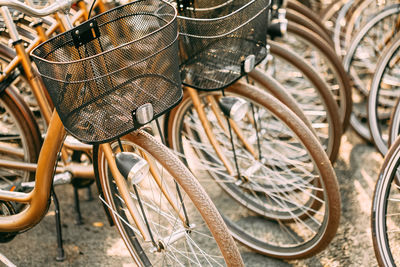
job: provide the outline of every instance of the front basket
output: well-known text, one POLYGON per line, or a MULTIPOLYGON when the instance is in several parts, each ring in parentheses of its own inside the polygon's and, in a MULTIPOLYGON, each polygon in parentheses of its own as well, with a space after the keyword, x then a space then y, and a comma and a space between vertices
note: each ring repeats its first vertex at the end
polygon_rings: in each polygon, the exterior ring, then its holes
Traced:
POLYGON ((138 108, 149 107, 145 117, 150 120, 158 117, 180 102, 182 95, 181 84, 179 74, 176 11, 170 4, 159 0, 139 0, 101 14, 68 31, 45 42, 33 51, 32 55, 55 107, 67 131, 80 140, 87 143, 98 143, 105 142, 125 134, 142 126, 144 122, 137 117, 138 108))
POLYGON ((180 37, 179 44, 181 77, 184 84, 201 90, 217 90, 228 86, 246 74, 244 66, 246 60, 251 59, 255 65, 262 61, 267 54, 266 43, 269 5, 271 0, 200 0, 188 1, 178 0, 177 2, 179 12, 178 21, 180 37))

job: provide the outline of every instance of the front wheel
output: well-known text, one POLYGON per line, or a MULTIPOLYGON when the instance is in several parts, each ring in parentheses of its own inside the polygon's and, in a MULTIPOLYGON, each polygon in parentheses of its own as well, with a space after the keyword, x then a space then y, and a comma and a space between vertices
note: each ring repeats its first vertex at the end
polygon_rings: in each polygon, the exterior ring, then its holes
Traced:
POLYGON ((181 103, 169 115, 167 130, 169 142, 196 175, 224 218, 234 237, 243 244, 260 253, 277 258, 290 259, 309 257, 324 249, 334 237, 338 226, 340 214, 340 198, 336 178, 329 161, 321 145, 308 127, 290 110, 275 98, 256 87, 234 86, 225 89, 225 96, 232 96, 244 100, 247 104, 247 111, 243 112, 241 120, 234 121, 230 118, 230 125, 216 103, 222 97, 221 92, 203 92, 198 94, 198 100, 185 96, 181 103), (202 118, 206 118, 215 139, 212 143, 206 135, 210 132, 202 118))
MULTIPOLYGON (((147 220, 147 228, 152 237, 148 240, 144 240, 134 221, 135 217, 128 210, 126 203, 110 172, 102 149, 98 146, 94 146, 94 166, 97 174, 102 184, 105 205, 109 207, 113 219, 130 253, 139 266, 243 266, 241 258, 235 243, 217 210, 198 182, 182 163, 165 147, 144 131, 138 131, 125 136, 121 141, 122 147, 125 152, 133 152, 145 159, 149 166, 149 173, 139 182, 135 185, 136 189, 131 185, 127 186, 132 199, 140 212, 143 207, 144 213, 140 213, 142 218, 147 220)), ((110 144, 114 153, 120 152, 120 147, 116 141, 110 144)))

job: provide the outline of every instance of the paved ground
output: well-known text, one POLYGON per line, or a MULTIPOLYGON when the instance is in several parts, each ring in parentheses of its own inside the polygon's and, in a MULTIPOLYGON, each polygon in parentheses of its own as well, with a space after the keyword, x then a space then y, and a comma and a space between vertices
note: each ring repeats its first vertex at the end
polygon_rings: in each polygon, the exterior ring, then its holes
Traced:
MULTIPOLYGON (((244 258, 248 266, 375 266, 376 262, 373 251, 370 235, 370 224, 369 219, 372 193, 382 159, 373 147, 366 144, 350 130, 343 138, 339 159, 335 166, 341 189, 342 203, 342 213, 341 224, 337 235, 331 244, 325 251, 310 259, 285 262, 261 256, 242 248, 244 258)), ((39 225, 25 233, 18 236, 11 242, 6 244, 0 244, 0 252, 9 258, 16 266, 134 266, 124 246, 115 229, 109 226, 99 200, 80 202, 84 215, 85 225, 75 225, 73 208, 72 187, 65 186, 55 189, 61 202, 63 227, 62 226, 66 256, 66 260, 62 263, 54 261, 57 254, 53 206, 51 206, 49 213, 39 225)), ((85 192, 81 191, 81 197, 85 199, 85 192)))

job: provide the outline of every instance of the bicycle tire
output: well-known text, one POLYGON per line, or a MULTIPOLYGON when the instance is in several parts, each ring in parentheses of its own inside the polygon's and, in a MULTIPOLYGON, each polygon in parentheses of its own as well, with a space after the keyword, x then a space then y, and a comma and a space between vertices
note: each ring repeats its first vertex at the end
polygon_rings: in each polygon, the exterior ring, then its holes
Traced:
MULTIPOLYGON (((400 35, 397 35, 392 42, 390 46, 386 47, 378 61, 372 81, 369 95, 368 96, 368 104, 367 108, 368 114, 368 123, 372 139, 379 152, 383 155, 387 154, 388 148, 387 138, 383 138, 383 134, 387 134, 386 129, 383 129, 383 124, 387 124, 390 116, 381 116, 382 112, 391 114, 392 113, 386 110, 388 109, 392 112, 395 102, 399 89, 398 87, 396 91, 396 84, 391 84, 390 79, 391 74, 393 75, 391 68, 395 68, 395 63, 392 67, 390 62, 394 57, 399 55, 400 47, 400 35), (389 89, 382 88, 385 84, 385 79, 389 81, 387 85, 389 89), (378 115, 378 107, 380 111, 378 115)), ((395 76, 396 78, 396 71, 395 76)))
MULTIPOLYGON (((340 145, 342 132, 342 127, 339 113, 339 109, 331 92, 326 84, 320 77, 316 71, 310 66, 299 56, 288 48, 284 47, 273 41, 270 41, 270 55, 275 58, 269 60, 270 63, 273 60, 278 60, 278 63, 282 63, 289 68, 284 71, 279 67, 272 75, 276 78, 278 82, 285 86, 285 89, 293 95, 295 99, 299 100, 300 107, 308 117, 316 132, 319 136, 321 143, 325 149, 330 160, 334 163, 337 158, 340 145), (313 108, 311 102, 304 97, 310 93, 312 99, 317 99, 317 106, 313 108), (295 85, 295 80, 305 81, 305 85, 299 88, 295 85), (295 78, 289 75, 286 85, 285 81, 285 75, 295 73, 295 78), (320 116, 315 116, 316 111, 326 113, 320 116), (322 127, 323 124, 327 124, 327 127, 322 127)), ((273 71, 272 65, 265 68, 266 73, 273 71)), ((271 87, 273 86, 270 81, 266 86, 271 87)))
MULTIPOLYGON (((371 142, 373 141, 367 123, 366 98, 369 93, 368 87, 371 81, 372 75, 365 75, 365 68, 367 71, 371 67, 376 65, 376 61, 379 57, 380 53, 375 47, 366 47, 373 50, 373 56, 368 58, 370 62, 366 65, 367 60, 365 58, 366 52, 365 51, 361 53, 359 62, 357 68, 363 70, 365 80, 358 78, 357 71, 351 67, 356 60, 358 48, 361 47, 361 42, 368 37, 368 33, 376 26, 388 24, 384 21, 386 18, 391 21, 390 16, 396 16, 400 11, 400 4, 396 4, 387 7, 373 16, 371 18, 359 31, 354 37, 343 60, 343 65, 345 70, 351 77, 353 86, 354 106, 353 113, 351 117, 350 123, 357 133, 359 135, 365 140, 371 142)), ((373 44, 373 41, 367 43, 373 44)))
MULTIPOLYGON (((157 173, 163 175, 161 181, 162 187, 168 191, 167 179, 173 179, 169 183, 176 181, 179 185, 188 215, 196 214, 196 208, 212 233, 202 233, 196 235, 203 227, 203 221, 195 226, 190 233, 186 231, 186 235, 178 240, 187 241, 188 251, 193 245, 195 238, 200 236, 201 248, 199 243, 194 245, 199 251, 192 251, 198 253, 192 263, 201 263, 195 260, 202 256, 205 250, 201 250, 205 245, 212 246, 213 239, 223 255, 217 255, 214 250, 215 255, 225 260, 228 266, 243 266, 240 254, 235 243, 221 217, 204 190, 193 176, 187 169, 171 152, 168 148, 160 144, 156 139, 146 132, 140 130, 123 137, 122 144, 125 148, 137 148, 145 155, 146 159, 154 160, 155 168, 163 167, 163 172, 157 173), (167 171, 170 175, 169 177, 163 176, 167 171)), ((113 181, 112 176, 108 174, 107 167, 103 154, 98 145, 94 145, 93 153, 95 172, 99 178, 106 202, 109 206, 111 215, 129 251, 137 264, 145 266, 156 265, 159 261, 151 262, 158 252, 149 253, 147 249, 149 245, 144 243, 121 218, 129 221, 129 215, 124 210, 123 199, 117 196, 118 190, 113 181)), ((149 222, 154 236, 165 232, 163 228, 169 226, 168 230, 175 230, 178 219, 173 219, 173 208, 167 209, 168 203, 165 198, 161 204, 161 195, 157 196, 155 192, 158 186, 154 185, 150 188, 151 192, 145 192, 146 186, 150 179, 146 179, 137 185, 141 193, 142 202, 154 197, 155 202, 144 202, 147 218, 151 220, 152 216, 151 210, 158 215, 157 222, 149 222), (162 220, 163 214, 167 219, 162 220), (167 224, 161 226, 163 222, 167 224), (158 229, 154 230, 160 224, 158 229)), ((168 264, 168 255, 173 249, 182 248, 168 243, 171 238, 163 238, 165 247, 164 255, 159 251, 161 264, 168 264)), ((193 219, 201 219, 197 213, 196 217, 190 216, 189 224, 194 226, 193 219)), ((184 253, 181 264, 190 264, 185 259, 188 255, 184 253)), ((202 262, 202 264, 218 264, 214 257, 211 262, 202 262)), ((118 149, 118 143, 114 142, 116 149, 118 149)), ((178 256, 174 255, 178 261, 178 256)))
POLYGON ((395 246, 394 242, 398 243, 398 238, 395 237, 396 233, 396 229, 395 225, 398 220, 395 212, 398 211, 398 202, 393 204, 397 198, 398 194, 398 179, 397 181, 400 161, 400 138, 397 138, 386 155, 380 171, 373 195, 371 218, 372 239, 374 248, 375 255, 380 266, 395 266, 400 263, 398 252, 395 248, 390 246, 395 246), (397 259, 394 259, 394 253, 397 259))
MULTIPOLYGON (((191 163, 186 160, 187 155, 183 148, 182 138, 190 132, 194 134, 201 134, 204 129, 182 132, 186 128, 190 128, 191 120, 188 125, 184 121, 188 110, 192 108, 191 99, 186 95, 180 105, 171 111, 165 125, 169 144, 194 171, 202 173, 208 172, 213 178, 197 176, 201 183, 209 183, 204 186, 216 205, 235 238, 244 245, 262 254, 283 259, 295 259, 309 257, 321 251, 327 246, 334 236, 339 223, 340 205, 340 198, 336 178, 328 158, 312 132, 294 113, 274 97, 257 88, 241 86, 239 87, 229 87, 225 89, 225 94, 232 94, 243 98, 253 103, 255 107, 263 108, 258 114, 268 111, 284 123, 277 125, 278 131, 271 128, 264 130, 273 134, 283 133, 283 138, 289 138, 292 133, 298 136, 307 151, 289 153, 293 159, 307 161, 309 156, 314 160, 312 164, 321 174, 321 179, 309 181, 313 188, 308 199, 304 200, 304 206, 294 204, 289 207, 277 207, 274 201, 258 203, 257 195, 251 198, 254 191, 246 194, 247 190, 262 190, 270 189, 271 195, 281 191, 283 195, 288 194, 301 195, 302 188, 296 188, 296 182, 277 185, 262 184, 253 189, 250 184, 235 184, 231 176, 225 173, 223 165, 215 159, 210 151, 204 152, 198 151, 208 144, 195 136, 193 141, 189 141, 187 145, 194 142, 199 142, 198 146, 185 151, 195 151, 199 157, 191 163), (283 236, 278 245, 273 235, 284 235, 286 233, 278 233, 277 224, 284 228, 291 223, 296 224, 296 220, 304 221, 319 212, 323 219, 322 225, 317 234, 300 245, 284 244, 283 236), (315 201, 314 197, 325 199, 322 201, 315 201), (239 203, 239 206, 232 203, 232 198, 239 203), (268 236, 267 240, 260 240, 264 235, 268 236), (215 169, 219 175, 211 174, 215 169), (273 205, 272 209, 268 209, 267 205, 273 205), (255 211, 257 215, 257 219, 252 215, 255 211), (320 185, 324 189, 316 189, 320 185), (283 125, 289 127, 288 131, 283 125), (250 226, 253 222, 256 226, 250 226), (206 159, 210 160, 205 163, 206 159), (203 169, 199 170, 203 165, 203 169)), ((267 160, 265 164, 274 170, 274 164, 278 164, 283 168, 286 163, 282 162, 280 157, 274 154, 268 157, 277 157, 277 162, 273 163, 267 160)), ((218 94, 220 92, 201 92, 200 97, 218 94)), ((271 126, 273 121, 267 121, 263 116, 262 121, 271 126)), ((275 144, 284 141, 275 136, 275 144)), ((293 164, 289 164, 293 171, 295 174, 296 168, 293 164)), ((302 178, 300 183, 306 183, 307 178, 302 178)), ((245 154, 239 158, 248 160, 245 154)), ((293 200, 289 197, 285 201, 289 202, 293 200)), ((278 204, 286 205, 277 200, 278 204)), ((242 166, 243 161, 237 163, 242 166)), ((200 125, 194 121, 194 125, 200 125)), ((221 140, 218 142, 230 142, 221 140)), ((300 146, 300 142, 295 144, 300 146)))
POLYGON ((334 48, 337 55, 341 58, 345 55, 344 49, 344 43, 343 45, 344 39, 343 28, 347 28, 347 18, 352 15, 351 14, 353 6, 358 3, 355 3, 356 0, 348 0, 340 9, 337 14, 336 22, 334 26, 333 34, 332 38, 334 43, 334 48))

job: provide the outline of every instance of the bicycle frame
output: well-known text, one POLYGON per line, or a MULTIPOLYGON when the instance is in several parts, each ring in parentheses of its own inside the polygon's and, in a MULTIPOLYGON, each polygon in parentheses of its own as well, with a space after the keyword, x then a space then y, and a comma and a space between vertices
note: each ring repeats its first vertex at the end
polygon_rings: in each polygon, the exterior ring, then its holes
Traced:
MULTIPOLYGON (((33 70, 27 52, 29 52, 40 43, 45 41, 49 35, 53 34, 57 29, 62 30, 60 27, 62 23, 58 20, 43 34, 38 34, 38 36, 29 46, 26 51, 22 43, 18 42, 19 38, 14 25, 10 25, 10 28, 14 27, 15 37, 14 45, 17 56, 6 68, 4 72, 0 77, 0 82, 10 75, 20 63, 24 70, 29 83, 41 109, 45 118, 45 121, 49 124, 51 116, 50 104, 44 94, 45 90, 44 85, 41 80, 33 70)), ((234 169, 229 161, 221 151, 221 149, 215 137, 205 116, 204 111, 200 103, 200 99, 197 92, 192 88, 186 88, 194 102, 197 111, 202 119, 201 121, 206 132, 210 142, 213 146, 219 157, 221 159, 230 175, 234 175, 234 169)), ((61 173, 67 171, 71 172, 73 177, 94 178, 94 174, 91 166, 87 166, 71 163, 63 167, 58 167, 55 173, 61 173)), ((13 168, 32 172, 36 170, 40 162, 36 164, 20 162, 13 162, 0 159, 0 167, 13 168)), ((239 128, 233 120, 229 120, 232 128, 240 140, 254 157, 258 158, 256 153, 244 138, 239 128)), ((221 114, 217 103, 213 100, 213 113, 219 118, 221 127, 225 127, 222 122, 221 114)), ((73 19, 76 20, 87 17, 83 10, 78 16, 79 10, 73 19)), ((44 32, 43 27, 39 24, 34 27, 39 32, 44 32)), ((64 162, 66 162, 65 157, 66 153, 62 153, 64 162)), ((76 147, 75 150, 83 150, 79 147, 76 147)), ((46 135, 54 135, 50 131, 46 135)), ((89 146, 86 152, 92 148, 89 146)), ((173 199, 169 195, 167 199, 173 199)), ((82 11, 85 7, 80 6, 82 11)), ((208 100, 212 101, 211 96, 208 100)), ((169 202, 174 204, 174 201, 169 202)))

